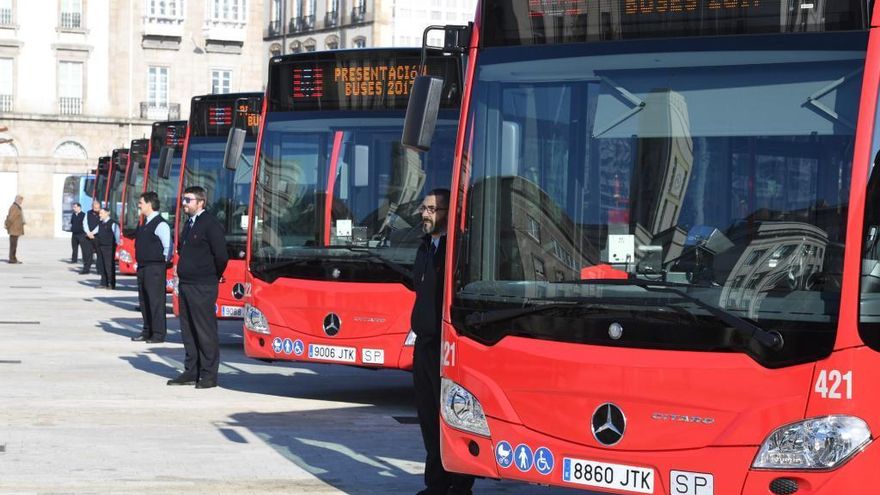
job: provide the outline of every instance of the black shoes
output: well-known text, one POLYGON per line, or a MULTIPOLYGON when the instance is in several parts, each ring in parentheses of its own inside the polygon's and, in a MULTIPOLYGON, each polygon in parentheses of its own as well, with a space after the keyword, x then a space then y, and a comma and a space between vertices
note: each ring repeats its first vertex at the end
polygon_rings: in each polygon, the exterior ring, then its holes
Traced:
POLYGON ((200 389, 205 389, 217 387, 217 383, 216 380, 200 380, 195 386, 195 388, 200 389))
POLYGON ((87 270, 82 270, 78 272, 81 275, 88 275, 89 273, 89 271, 87 270))
POLYGON ((148 338, 150 339, 146 339, 146 343, 155 344, 160 343, 164 343, 165 341, 165 339, 153 338, 148 338))
POLYGON ((195 385, 197 381, 195 378, 184 375, 179 375, 178 377, 171 379, 167 381, 167 385, 183 385, 181 386, 190 385, 195 385))
POLYGON ((100 284, 96 286, 96 288, 101 289, 105 289, 109 286, 106 285, 100 284))
POLYGON ((150 342, 148 341, 152 340, 144 335, 139 335, 131 338, 132 341, 137 342, 150 342))

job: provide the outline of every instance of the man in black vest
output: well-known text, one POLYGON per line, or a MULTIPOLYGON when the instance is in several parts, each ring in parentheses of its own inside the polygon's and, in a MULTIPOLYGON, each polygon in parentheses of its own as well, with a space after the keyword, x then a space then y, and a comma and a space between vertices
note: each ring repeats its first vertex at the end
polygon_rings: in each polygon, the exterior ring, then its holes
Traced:
POLYGON ((73 213, 70 220, 71 236, 71 244, 72 250, 71 263, 77 263, 78 259, 78 254, 81 248, 83 260, 85 261, 85 257, 86 249, 83 244, 86 242, 84 234, 85 232, 84 227, 85 215, 79 202, 75 202, 72 206, 73 213))
POLYGON ((195 384, 197 388, 216 388, 219 368, 219 341, 215 309, 219 282, 225 270, 228 260, 224 228, 214 215, 206 211, 206 192, 202 187, 193 186, 185 189, 181 199, 183 211, 189 216, 178 239, 178 259, 175 271, 178 278, 179 306, 179 316, 185 351, 185 369, 179 376, 168 381, 168 385, 188 385, 195 384))
POLYGON ((116 247, 120 241, 120 233, 118 225, 111 219, 109 209, 105 208, 100 208, 100 223, 93 233, 97 243, 97 249, 98 257, 97 265, 98 271, 101 277, 100 282, 97 288, 103 288, 114 290, 116 285, 115 266, 115 257, 116 247))
POLYGON ((469 495, 474 482, 473 477, 450 473, 443 468, 440 453, 440 371, 441 327, 446 241, 447 214, 449 202, 449 189, 435 189, 428 193, 419 208, 422 219, 422 229, 425 235, 416 255, 413 271, 415 292, 416 296, 411 317, 411 328, 417 334, 414 349, 413 376, 417 412, 426 453, 424 480, 426 487, 418 495, 469 495))
POLYGON ((166 266, 171 254, 171 229, 159 213, 160 201, 156 192, 149 191, 141 194, 138 200, 139 211, 144 220, 137 228, 135 236, 135 247, 137 266, 137 277, 140 305, 143 321, 143 330, 140 335, 132 337, 131 341, 145 341, 149 343, 162 343, 166 337, 166 297, 165 288, 166 266))
MULTIPOLYGON (((97 242, 95 238, 95 234, 100 223, 100 215, 101 203, 95 199, 92 203, 92 209, 86 214, 83 226, 86 238, 82 244, 83 250, 84 264, 83 269, 79 274, 89 274, 93 260, 97 250, 97 242)), ((96 267, 96 271, 100 274, 100 268, 96 267)))

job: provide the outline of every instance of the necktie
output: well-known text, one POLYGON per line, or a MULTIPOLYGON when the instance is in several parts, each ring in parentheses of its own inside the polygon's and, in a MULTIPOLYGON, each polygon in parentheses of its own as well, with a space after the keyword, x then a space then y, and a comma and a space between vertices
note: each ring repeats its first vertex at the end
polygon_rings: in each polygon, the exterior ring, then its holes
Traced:
POLYGON ((196 217, 191 217, 187 222, 182 234, 182 238, 185 242, 188 238, 189 233, 194 223, 196 217))

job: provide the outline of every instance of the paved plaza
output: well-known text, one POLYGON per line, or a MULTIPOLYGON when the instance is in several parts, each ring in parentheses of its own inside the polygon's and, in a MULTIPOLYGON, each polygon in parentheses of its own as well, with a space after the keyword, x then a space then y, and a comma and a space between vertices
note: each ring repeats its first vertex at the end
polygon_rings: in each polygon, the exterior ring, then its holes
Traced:
MULTIPOLYGON (((359 495, 386 494, 414 494, 420 489, 424 455, 414 410, 411 377, 407 372, 366 370, 332 365, 262 363, 243 356, 240 321, 221 322, 221 375, 219 388, 168 387, 165 382, 182 368, 183 349, 176 319, 169 313, 169 339, 165 344, 151 345, 129 341, 140 329, 135 277, 119 277, 117 291, 96 289, 97 275, 78 275, 79 266, 68 264, 69 240, 45 240, 23 237, 19 249, 21 265, 7 265, 7 240, 0 240, 0 286, 5 294, 0 304, 0 494, 270 494, 343 493, 359 495)), ((541 494, 584 493, 516 483, 478 479, 474 494, 541 494)))

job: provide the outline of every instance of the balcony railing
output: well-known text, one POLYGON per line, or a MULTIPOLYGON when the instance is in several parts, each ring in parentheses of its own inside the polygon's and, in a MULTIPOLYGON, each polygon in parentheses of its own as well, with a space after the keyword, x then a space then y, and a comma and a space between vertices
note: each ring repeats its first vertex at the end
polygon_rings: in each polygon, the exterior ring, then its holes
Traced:
POLYGON ((81 115, 83 112, 83 100, 79 97, 59 97, 59 113, 62 115, 81 115))
POLYGON ((13 95, 9 95, 3 94, 5 95, 0 95, 0 111, 5 112, 13 112, 13 95))
POLYGON ((351 12, 350 23, 359 23, 367 21, 366 10, 365 6, 364 8, 354 7, 351 12))
POLYGON ((325 19, 324 21, 325 27, 334 27, 338 25, 339 15, 338 11, 328 11, 325 15, 325 19))
POLYGON ((143 119, 158 121, 167 120, 178 120, 180 117, 180 104, 174 103, 169 104, 153 102, 140 102, 140 117, 143 119))
POLYGON ((61 12, 61 28, 66 29, 78 29, 82 28, 82 14, 78 12, 61 12))
POLYGON ((0 8, 0 26, 13 26, 13 14, 12 9, 8 8, 0 8))
POLYGON ((269 21, 267 32, 268 37, 280 36, 282 33, 282 24, 280 20, 269 21))

